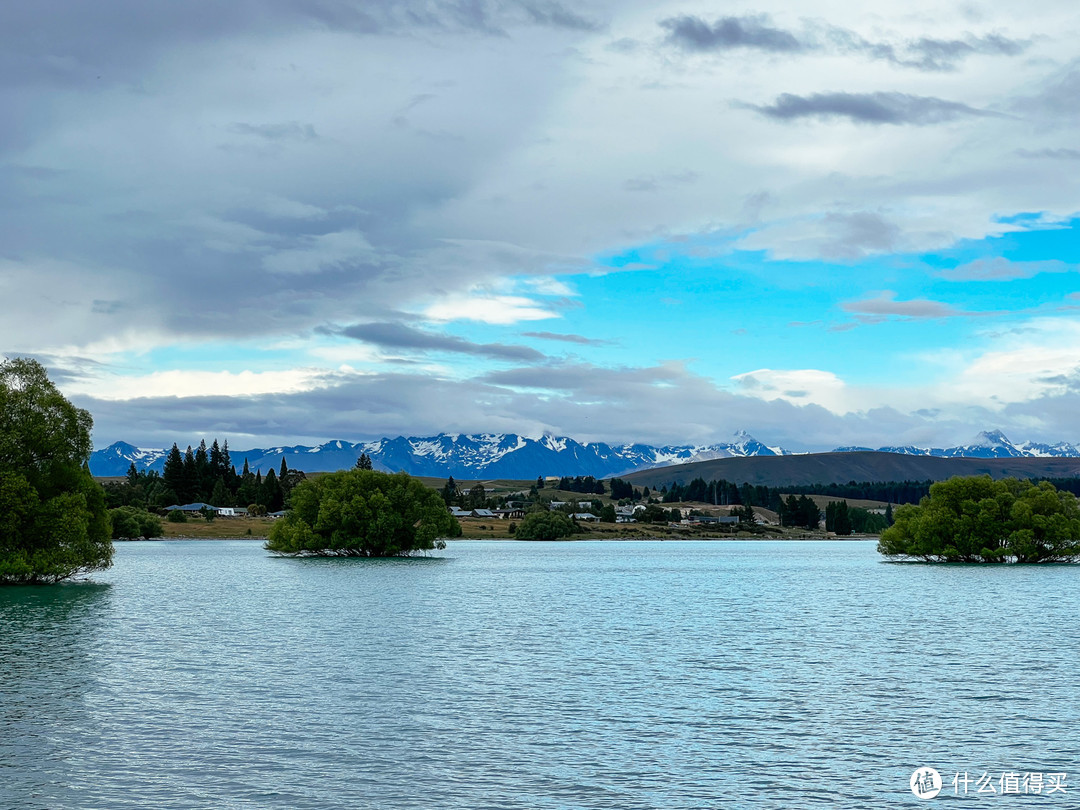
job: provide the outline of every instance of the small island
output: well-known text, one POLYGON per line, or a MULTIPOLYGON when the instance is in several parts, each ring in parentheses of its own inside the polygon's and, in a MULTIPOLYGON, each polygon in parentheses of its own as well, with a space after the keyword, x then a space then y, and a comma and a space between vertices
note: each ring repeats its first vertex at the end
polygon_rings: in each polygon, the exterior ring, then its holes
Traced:
POLYGON ((445 548, 443 537, 460 535, 461 531, 455 518, 448 513, 439 494, 405 473, 391 474, 358 467, 303 481, 292 491, 290 511, 272 526, 265 548, 275 554, 286 556, 394 557, 445 548))
POLYGON ((929 562, 968 563, 1058 563, 1080 561, 1080 507, 1074 494, 1058 490, 1048 481, 1036 483, 1011 478, 994 481, 988 476, 952 479, 934 484, 918 506, 906 505, 896 509, 894 524, 882 533, 878 548, 883 555, 896 559, 915 559, 929 562))

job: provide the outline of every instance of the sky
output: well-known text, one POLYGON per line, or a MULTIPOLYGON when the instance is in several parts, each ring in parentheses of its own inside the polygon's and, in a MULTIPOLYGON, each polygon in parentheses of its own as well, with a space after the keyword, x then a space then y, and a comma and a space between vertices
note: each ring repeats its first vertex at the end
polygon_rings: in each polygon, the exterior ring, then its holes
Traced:
POLYGON ((39 0, 0 4, 0 353, 38 358, 67 397, 94 415, 97 448, 120 439, 149 448, 216 437, 242 447, 460 432, 552 433, 589 441, 704 444, 725 441, 738 429, 796 451, 893 444, 954 446, 989 428, 1018 440, 1080 442, 1080 9, 1074 1, 857 4, 848 0, 736 3, 519 0, 187 0, 39 0))

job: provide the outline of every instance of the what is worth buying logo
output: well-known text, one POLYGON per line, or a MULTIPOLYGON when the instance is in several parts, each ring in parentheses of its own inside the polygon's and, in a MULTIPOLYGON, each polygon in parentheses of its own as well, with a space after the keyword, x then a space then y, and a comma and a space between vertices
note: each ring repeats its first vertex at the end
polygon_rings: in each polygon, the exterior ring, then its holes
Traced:
MULTIPOLYGON (((1008 770, 999 772, 956 772, 950 783, 953 795, 983 794, 988 795, 1049 795, 1066 793, 1068 774, 1060 771, 1050 772, 1023 772, 1008 770)), ((920 799, 934 799, 943 789, 942 775, 932 767, 925 766, 916 769, 911 775, 909 785, 913 794, 920 799)))
POLYGON ((938 795, 942 787, 942 781, 940 773, 936 769, 929 767, 922 767, 915 770, 912 774, 909 781, 911 792, 920 799, 932 799, 938 795))

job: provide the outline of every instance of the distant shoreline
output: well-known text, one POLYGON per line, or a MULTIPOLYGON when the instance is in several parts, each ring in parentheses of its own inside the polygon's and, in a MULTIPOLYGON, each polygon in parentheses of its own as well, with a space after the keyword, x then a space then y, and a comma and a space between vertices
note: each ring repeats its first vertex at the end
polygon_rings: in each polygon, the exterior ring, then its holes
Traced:
MULTIPOLYGON (((631 542, 648 541, 671 542, 707 542, 724 541, 757 542, 771 541, 790 542, 822 541, 837 542, 845 542, 879 540, 878 536, 857 535, 841 537, 805 536, 792 537, 764 536, 720 536, 710 537, 634 536, 625 535, 610 537, 584 537, 568 538, 552 541, 519 540, 513 537, 443 538, 447 543, 458 542, 472 542, 511 541, 523 543, 550 542, 564 543, 583 542, 631 542)), ((247 536, 225 537, 172 536, 147 539, 146 538, 114 540, 115 543, 193 541, 205 542, 218 541, 255 541, 264 542, 269 538, 247 536)))

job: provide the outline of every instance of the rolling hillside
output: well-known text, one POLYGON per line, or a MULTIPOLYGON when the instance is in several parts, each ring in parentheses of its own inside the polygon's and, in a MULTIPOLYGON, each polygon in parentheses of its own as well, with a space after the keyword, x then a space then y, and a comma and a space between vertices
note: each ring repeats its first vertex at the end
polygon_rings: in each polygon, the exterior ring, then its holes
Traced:
POLYGON ((947 458, 867 451, 765 457, 724 458, 636 472, 622 477, 636 486, 658 487, 671 482, 686 483, 698 477, 708 480, 721 479, 740 484, 747 482, 755 485, 780 486, 872 481, 943 480, 956 476, 990 474, 993 478, 1073 477, 1080 476, 1080 458, 947 458))

